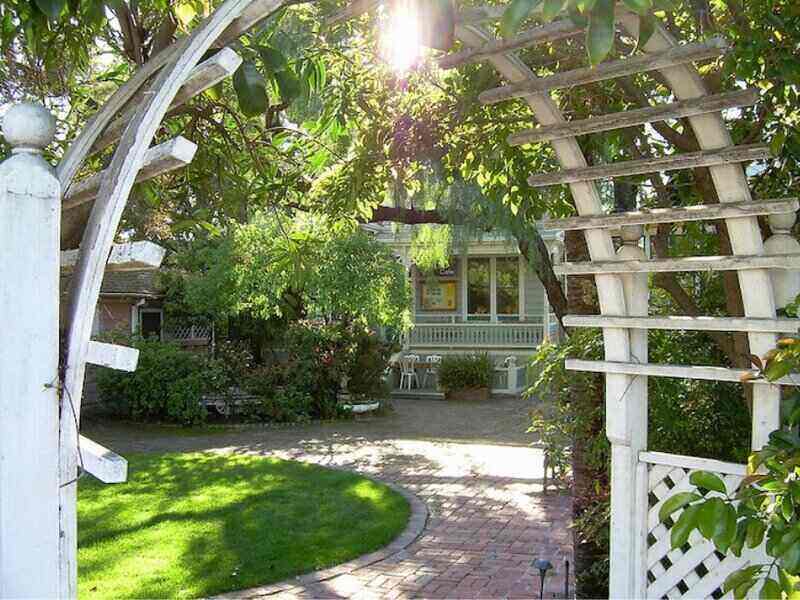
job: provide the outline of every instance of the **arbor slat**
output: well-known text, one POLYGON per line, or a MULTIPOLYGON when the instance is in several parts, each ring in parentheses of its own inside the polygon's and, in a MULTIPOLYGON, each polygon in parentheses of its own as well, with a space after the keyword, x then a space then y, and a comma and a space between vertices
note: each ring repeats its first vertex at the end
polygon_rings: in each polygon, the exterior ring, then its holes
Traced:
POLYGON ((636 273, 680 272, 747 270, 758 269, 796 269, 800 263, 800 253, 791 254, 736 256, 714 256, 658 259, 642 261, 637 260, 601 261, 566 263, 553 266, 555 273, 561 275, 576 275, 636 273))
POLYGON ((95 365, 132 373, 137 367, 139 355, 139 350, 132 347, 94 341, 90 341, 88 348, 86 362, 95 365))
MULTIPOLYGON (((196 67, 183 85, 170 106, 171 111, 182 105, 192 98, 234 74, 242 62, 242 58, 233 50, 227 47, 222 49, 213 56, 196 67)), ((125 128, 136 112, 136 106, 131 106, 122 115, 111 123, 92 147, 93 152, 99 151, 109 146, 119 140, 125 128)))
POLYGON ((564 325, 568 327, 605 327, 638 329, 711 331, 766 332, 781 333, 796 332, 800 327, 800 319, 777 319, 734 317, 695 316, 637 317, 600 315, 566 315, 563 319, 564 325))
POLYGON ((691 62, 715 58, 724 54, 729 45, 721 38, 713 38, 704 42, 684 44, 662 52, 637 55, 629 58, 606 62, 594 67, 586 67, 559 73, 538 79, 531 79, 485 91, 478 98, 482 104, 493 104, 513 98, 602 81, 665 68, 691 62))
POLYGON ((753 105, 758 101, 759 93, 757 89, 751 88, 704 97, 604 115, 548 126, 534 128, 512 134, 508 138, 508 143, 513 146, 531 143, 545 142, 564 138, 584 135, 640 125, 648 123, 699 115, 719 111, 726 109, 753 105))
MULTIPOLYGON (((121 271, 151 269, 159 268, 166 252, 164 248, 148 241, 133 242, 113 245, 106 264, 105 271, 121 271)), ((73 249, 60 252, 61 271, 73 269, 78 262, 80 255, 80 249, 73 249)))
POLYGON ((547 43, 574 36, 583 32, 584 28, 576 25, 569 20, 562 20, 553 22, 528 30, 508 39, 493 40, 480 47, 466 49, 440 58, 437 63, 441 69, 450 69, 460 66, 480 61, 491 56, 532 46, 541 43, 547 43))
MULTIPOLYGON (((184 167, 191 162, 197 150, 197 146, 186 138, 179 136, 169 141, 150 148, 145 156, 145 161, 136 178, 137 182, 145 181, 170 171, 184 167)), ((69 187, 62 204, 62 210, 68 210, 94 199, 107 172, 102 171, 75 183, 69 187)))
POLYGON ((558 219, 545 219, 541 222, 543 229, 560 230, 576 230, 600 228, 614 228, 630 225, 639 225, 749 217, 753 216, 796 212, 800 206, 797 197, 771 200, 722 203, 706 205, 696 205, 683 207, 657 208, 604 215, 591 215, 558 219))
MULTIPOLYGON (((666 364, 654 364, 608 361, 598 361, 574 359, 567 359, 564 366, 568 370, 585 372, 621 374, 640 376, 668 377, 733 382, 740 383, 742 376, 758 374, 754 369, 736 369, 723 367, 701 366, 689 366, 666 364)), ((793 374, 774 382, 769 382, 763 379, 750 380, 749 383, 753 383, 765 385, 800 385, 800 374, 793 374)))
POLYGON ((108 484, 127 482, 127 475, 128 465, 126 459, 80 434, 79 439, 80 456, 83 469, 102 482, 108 484))
POLYGON ((620 177, 640 175, 659 172, 663 172, 768 159, 771 155, 769 147, 763 144, 751 144, 753 145, 734 146, 718 150, 709 150, 678 154, 661 157, 640 159, 573 169, 567 169, 559 172, 530 175, 527 182, 534 187, 538 187, 620 177))

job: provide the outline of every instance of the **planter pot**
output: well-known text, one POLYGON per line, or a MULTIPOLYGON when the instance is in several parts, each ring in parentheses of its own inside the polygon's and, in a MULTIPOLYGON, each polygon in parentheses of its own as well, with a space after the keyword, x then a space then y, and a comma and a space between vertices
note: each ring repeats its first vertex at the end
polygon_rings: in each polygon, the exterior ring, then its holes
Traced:
POLYGON ((445 398, 448 400, 461 401, 484 401, 489 399, 490 395, 490 389, 487 387, 482 387, 480 388, 466 388, 455 390, 450 390, 445 393, 445 398))

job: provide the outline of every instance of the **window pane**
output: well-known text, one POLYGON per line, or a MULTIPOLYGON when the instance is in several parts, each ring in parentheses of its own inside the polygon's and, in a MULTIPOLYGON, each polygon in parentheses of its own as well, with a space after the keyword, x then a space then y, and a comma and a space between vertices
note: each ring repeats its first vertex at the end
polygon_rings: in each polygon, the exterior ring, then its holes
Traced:
POLYGON ((491 306, 490 299, 490 262, 488 258, 475 259, 471 258, 468 261, 468 314, 489 314, 491 306))
POLYGON ((505 257, 496 259, 497 279, 497 311, 499 315, 506 314, 519 314, 519 262, 517 257, 505 257))

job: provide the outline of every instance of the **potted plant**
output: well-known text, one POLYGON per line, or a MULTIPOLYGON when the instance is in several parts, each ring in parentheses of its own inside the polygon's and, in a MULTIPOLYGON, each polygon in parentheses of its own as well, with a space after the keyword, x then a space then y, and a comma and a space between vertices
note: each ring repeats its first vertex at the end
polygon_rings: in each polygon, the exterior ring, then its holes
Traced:
POLYGON ((493 367, 488 355, 484 354, 458 355, 446 356, 442 361, 439 371, 439 383, 445 394, 447 400, 488 400, 490 393, 490 388, 493 371, 493 367))

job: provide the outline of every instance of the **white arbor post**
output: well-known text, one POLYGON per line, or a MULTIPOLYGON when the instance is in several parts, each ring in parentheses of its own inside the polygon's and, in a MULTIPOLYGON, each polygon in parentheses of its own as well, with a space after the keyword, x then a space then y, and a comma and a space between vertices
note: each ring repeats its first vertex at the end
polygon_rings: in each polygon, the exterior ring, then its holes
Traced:
MULTIPOLYGON (((640 468, 639 453, 647 449, 648 381, 647 376, 637 376, 630 381, 620 398, 607 397, 606 414, 607 435, 611 444, 611 569, 620 587, 626 582, 631 586, 624 597, 644 598, 647 585, 645 559, 647 552, 647 499, 648 493, 646 469, 640 468)), ((647 273, 631 273, 621 275, 628 316, 644 316, 648 314, 649 294, 647 273)), ((639 245, 644 229, 640 226, 624 226, 622 230, 623 245, 617 252, 618 260, 645 260, 645 253, 639 245)), ((630 329, 631 362, 648 364, 647 330, 630 329)))
POLYGON ((59 346, 59 244, 61 187, 51 167, 39 153, 54 139, 55 121, 44 107, 33 104, 20 104, 10 108, 3 121, 3 134, 14 154, 0 165, 0 314, 3 318, 2 343, 0 347, 0 598, 34 597, 50 598, 59 596, 59 405, 58 382, 59 346))

